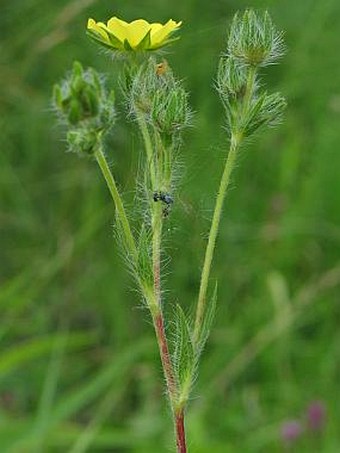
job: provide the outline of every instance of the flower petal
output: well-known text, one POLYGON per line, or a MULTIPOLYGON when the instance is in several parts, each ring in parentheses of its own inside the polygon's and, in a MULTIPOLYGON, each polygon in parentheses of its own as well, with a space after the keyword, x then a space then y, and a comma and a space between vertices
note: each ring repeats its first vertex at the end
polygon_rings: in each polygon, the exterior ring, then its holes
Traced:
POLYGON ((112 17, 107 23, 107 29, 117 38, 122 42, 128 37, 128 31, 127 29, 128 23, 119 19, 116 17, 112 17))
POLYGON ((88 19, 87 29, 90 36, 98 41, 114 49, 134 51, 155 50, 177 39, 178 38, 170 38, 171 34, 181 26, 182 22, 176 22, 171 19, 165 24, 157 23, 150 23, 143 19, 139 19, 135 20, 130 23, 124 21, 115 16, 105 24, 102 22, 96 22, 93 18, 88 19))
POLYGON ((182 22, 177 23, 171 19, 163 26, 160 30, 158 26, 152 34, 151 32, 151 44, 153 48, 153 46, 157 46, 159 45, 169 37, 169 35, 181 26, 182 22))
POLYGON ((90 18, 89 17, 87 25, 87 29, 96 33, 101 36, 104 40, 104 41, 108 41, 108 36, 106 32, 100 25, 102 23, 96 23, 94 19, 90 18))
POLYGON ((151 25, 146 21, 142 19, 139 19, 132 22, 127 26, 128 32, 128 36, 127 38, 132 48, 133 48, 137 47, 140 42, 145 38, 151 27, 151 25))

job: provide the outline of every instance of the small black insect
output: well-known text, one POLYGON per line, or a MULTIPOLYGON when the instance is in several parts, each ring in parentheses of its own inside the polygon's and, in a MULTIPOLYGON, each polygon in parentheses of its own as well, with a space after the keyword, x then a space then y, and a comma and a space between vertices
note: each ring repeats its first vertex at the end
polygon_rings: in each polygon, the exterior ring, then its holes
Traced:
POLYGON ((172 196, 168 193, 165 193, 161 191, 157 192, 154 192, 153 196, 153 200, 156 202, 161 201, 165 205, 163 208, 163 215, 164 217, 168 217, 170 211, 171 205, 172 205, 174 201, 172 196))
POLYGON ((154 192, 153 197, 154 202, 161 201, 167 205, 169 205, 173 204, 174 201, 172 196, 170 194, 166 193, 159 191, 161 192, 154 192))
POLYGON ((156 202, 160 200, 160 196, 159 192, 154 192, 153 197, 154 202, 156 202))

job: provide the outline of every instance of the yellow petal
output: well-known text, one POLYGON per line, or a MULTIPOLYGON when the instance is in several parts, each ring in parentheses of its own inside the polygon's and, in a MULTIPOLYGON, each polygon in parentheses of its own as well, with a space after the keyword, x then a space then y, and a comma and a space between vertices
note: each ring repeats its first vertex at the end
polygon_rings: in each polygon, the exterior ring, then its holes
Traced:
POLYGON ((106 31, 100 26, 105 24, 100 23, 96 23, 94 19, 90 18, 89 20, 88 18, 87 28, 99 34, 105 41, 109 41, 106 31))
POLYGON ((107 27, 110 32, 122 42, 124 42, 124 40, 128 38, 128 34, 127 25, 129 24, 121 20, 116 17, 112 17, 107 23, 107 27))
POLYGON ((181 21, 177 23, 171 19, 160 29, 157 26, 157 29, 152 33, 151 31, 151 46, 159 45, 161 43, 166 40, 171 33, 178 28, 179 28, 182 23, 181 21))
POLYGON ((129 23, 125 21, 118 18, 119 17, 114 16, 112 19, 117 23, 121 24, 123 26, 127 26, 128 24, 129 23))
POLYGON ((132 48, 134 48, 138 46, 138 45, 143 39, 146 35, 150 29, 151 25, 146 21, 142 19, 138 19, 130 23, 127 27, 128 33, 128 38, 127 36, 128 41, 132 48))
POLYGON ((151 26, 151 37, 157 32, 163 28, 164 26, 163 24, 157 23, 152 23, 151 26))
POLYGON ((141 50, 151 50, 159 48, 166 44, 171 33, 180 27, 182 22, 177 23, 171 19, 165 24, 155 23, 151 24, 143 19, 137 19, 130 23, 124 21, 114 16, 105 24, 102 22, 96 22, 93 18, 88 19, 87 28, 97 34, 100 40, 108 44, 114 48, 122 50, 140 50, 138 46, 150 32, 150 41, 145 40, 141 50))

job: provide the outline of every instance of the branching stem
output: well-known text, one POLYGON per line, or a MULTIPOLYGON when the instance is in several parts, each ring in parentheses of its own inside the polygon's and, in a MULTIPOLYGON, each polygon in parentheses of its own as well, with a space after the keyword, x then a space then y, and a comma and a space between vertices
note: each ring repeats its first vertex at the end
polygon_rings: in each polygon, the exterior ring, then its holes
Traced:
POLYGON ((216 199, 215 207, 210 230, 208 240, 201 277, 195 320, 193 336, 194 343, 199 349, 200 337, 205 311, 207 299, 207 292, 212 262, 224 201, 228 187, 230 183, 231 175, 236 163, 237 153, 239 147, 242 140, 242 123, 248 112, 253 94, 254 94, 257 68, 256 66, 250 66, 249 69, 245 93, 242 104, 240 122, 231 134, 231 140, 229 150, 216 199))
MULTIPOLYGON (((151 201, 151 205, 152 249, 153 289, 153 294, 147 298, 152 317, 158 345, 161 362, 166 383, 168 396, 172 411, 176 437, 177 453, 186 453, 186 449, 184 419, 184 410, 176 411, 176 404, 178 397, 178 393, 177 384, 169 349, 168 340, 166 334, 162 303, 161 270, 161 252, 163 221, 163 207, 160 201, 155 202, 151 201)), ((151 186, 153 191, 159 191, 167 181, 168 175, 163 163, 164 153, 166 156, 166 151, 158 134, 155 134, 155 144, 153 145, 146 121, 141 114, 138 118, 138 122, 144 142, 148 164, 148 168, 150 175, 151 186)))

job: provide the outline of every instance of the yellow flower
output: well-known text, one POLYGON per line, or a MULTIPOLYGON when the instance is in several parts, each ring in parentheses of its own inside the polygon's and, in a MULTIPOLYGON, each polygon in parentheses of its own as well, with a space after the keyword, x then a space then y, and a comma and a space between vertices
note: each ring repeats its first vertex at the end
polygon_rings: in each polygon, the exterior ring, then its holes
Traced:
POLYGON ((181 26, 182 22, 176 22, 171 19, 163 25, 159 23, 149 23, 142 19, 135 20, 130 23, 121 20, 116 17, 112 17, 106 24, 102 22, 96 22, 93 18, 88 19, 87 27, 88 33, 91 37, 101 44, 111 49, 136 51, 141 50, 145 50, 149 51, 158 49, 179 38, 171 38, 171 35, 181 26))

